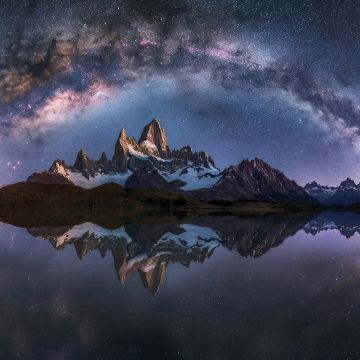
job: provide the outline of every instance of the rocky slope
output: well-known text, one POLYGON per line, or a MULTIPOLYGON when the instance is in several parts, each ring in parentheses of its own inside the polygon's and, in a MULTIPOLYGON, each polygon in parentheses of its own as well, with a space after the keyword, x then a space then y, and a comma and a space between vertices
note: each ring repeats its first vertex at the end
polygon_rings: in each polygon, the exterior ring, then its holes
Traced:
POLYGON ((298 202, 300 203, 313 202, 313 198, 306 193, 303 188, 294 181, 289 179, 281 172, 273 168, 259 158, 255 158, 255 160, 244 160, 239 165, 230 167, 222 172, 220 180, 213 186, 207 189, 203 189, 192 192, 196 197, 203 201, 224 202, 232 202, 240 200, 255 201, 280 202, 288 203, 289 202, 298 202))
POLYGON ((360 203, 360 183, 356 184, 352 179, 348 178, 341 182, 339 186, 335 187, 323 186, 314 181, 305 185, 304 190, 310 195, 315 198, 324 205, 332 206, 333 205, 343 205, 343 206, 355 204, 360 203))
POLYGON ((244 160, 237 166, 232 166, 222 171, 216 167, 212 158, 206 153, 202 151, 193 151, 190 146, 186 146, 179 150, 170 150, 165 133, 158 120, 154 119, 145 126, 138 141, 126 135, 125 129, 122 129, 115 143, 113 156, 109 159, 104 152, 98 160, 91 160, 83 150, 79 151, 73 166, 69 166, 62 160, 55 160, 49 170, 33 174, 28 178, 28 182, 66 184, 73 184, 86 188, 92 188, 105 183, 113 182, 132 189, 150 189, 172 191, 185 191, 202 201, 211 202, 259 201, 278 202, 304 202, 311 203, 316 202, 305 190, 278 170, 274 169, 259 158, 252 160, 244 160))

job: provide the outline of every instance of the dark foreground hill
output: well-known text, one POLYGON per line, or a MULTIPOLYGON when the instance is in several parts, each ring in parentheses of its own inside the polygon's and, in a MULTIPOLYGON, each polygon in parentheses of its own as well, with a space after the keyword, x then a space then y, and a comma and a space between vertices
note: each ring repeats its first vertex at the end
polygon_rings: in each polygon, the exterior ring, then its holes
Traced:
POLYGON ((133 190, 114 183, 108 183, 92 189, 86 189, 72 185, 58 184, 19 183, 0 188, 0 221, 22 226, 54 224, 76 224, 85 221, 91 221, 109 226, 113 223, 128 221, 137 221, 147 219, 153 222, 159 216, 180 217, 193 212, 229 212, 241 215, 260 214, 279 212, 306 212, 319 210, 316 206, 308 204, 279 204, 260 202, 242 202, 224 205, 204 203, 184 193, 153 190, 133 190))

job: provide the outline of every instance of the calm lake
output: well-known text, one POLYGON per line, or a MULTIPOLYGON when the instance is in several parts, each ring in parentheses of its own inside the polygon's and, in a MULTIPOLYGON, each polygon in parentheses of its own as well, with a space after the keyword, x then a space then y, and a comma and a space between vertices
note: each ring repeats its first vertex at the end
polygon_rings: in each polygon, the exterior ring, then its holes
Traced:
POLYGON ((293 216, 278 215, 254 217, 238 217, 231 215, 195 216, 171 223, 159 221, 155 224, 127 224, 114 229, 107 229, 91 223, 85 223, 73 226, 22 228, 0 223, 0 352, 2 359, 22 358, 27 359, 226 359, 358 359, 360 355, 360 213, 329 213, 293 216))

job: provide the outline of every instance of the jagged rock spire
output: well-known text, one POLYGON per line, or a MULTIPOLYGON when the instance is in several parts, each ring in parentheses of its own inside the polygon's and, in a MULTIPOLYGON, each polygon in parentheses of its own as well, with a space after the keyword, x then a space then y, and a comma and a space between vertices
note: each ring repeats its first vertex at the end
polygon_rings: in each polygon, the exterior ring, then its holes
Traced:
POLYGON ((58 160, 54 160, 50 168, 49 167, 49 172, 53 173, 57 173, 62 175, 66 175, 66 170, 67 166, 64 160, 56 159, 58 160))
POLYGON ((315 181, 310 182, 312 183, 308 183, 304 186, 305 190, 307 188, 317 187, 320 187, 321 185, 315 181))
POLYGON ((102 152, 100 159, 99 158, 98 163, 103 173, 107 173, 112 171, 112 167, 111 163, 108 159, 105 152, 102 152))
POLYGON ((202 151, 197 151, 193 152, 191 146, 186 146, 179 150, 172 150, 170 154, 170 158, 180 159, 185 161, 188 163, 186 164, 191 164, 195 166, 203 166, 209 168, 212 166, 215 168, 215 165, 213 160, 206 152, 202 151))
POLYGON ((78 153, 74 164, 74 168, 80 172, 88 169, 89 167, 88 160, 90 160, 86 154, 83 149, 80 149, 78 153))
POLYGON ((108 160, 105 152, 102 152, 101 156, 99 160, 99 163, 104 164, 104 165, 108 163, 108 160))
POLYGON ((161 128, 159 121, 155 117, 149 124, 144 127, 142 134, 139 140, 140 147, 150 155, 158 156, 162 158, 166 158, 166 159, 170 157, 170 150, 168 145, 166 136, 164 128, 161 128))
POLYGON ((98 164, 94 161, 90 159, 84 151, 82 148, 78 153, 74 164, 74 168, 78 171, 83 173, 84 175, 88 177, 89 175, 94 176, 95 173, 98 169, 98 164))
POLYGON ((351 178, 347 177, 346 180, 345 180, 340 183, 340 187, 351 187, 356 188, 356 184, 355 183, 351 178))
POLYGON ((122 128, 115 144, 115 148, 113 157, 112 161, 114 165, 118 167, 120 171, 125 172, 127 171, 127 159, 129 150, 128 149, 128 144, 125 130, 126 129, 122 128))
POLYGON ((126 142, 127 140, 126 132, 124 128, 122 128, 119 135, 118 140, 123 141, 121 142, 126 142))

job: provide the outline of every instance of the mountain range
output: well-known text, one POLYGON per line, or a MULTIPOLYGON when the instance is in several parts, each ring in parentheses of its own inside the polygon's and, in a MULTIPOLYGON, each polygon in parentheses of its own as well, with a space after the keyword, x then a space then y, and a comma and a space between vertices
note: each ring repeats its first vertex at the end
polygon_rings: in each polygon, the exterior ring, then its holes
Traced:
POLYGON ((159 190, 185 193, 202 201, 213 203, 232 203, 240 201, 256 201, 290 203, 319 203, 312 195, 294 181, 289 179, 280 171, 275 169, 259 158, 252 160, 245 159, 237 165, 221 170, 216 166, 213 159, 204 151, 193 151, 189 145, 179 149, 171 150, 168 144, 165 132, 157 119, 153 119, 150 123, 145 126, 138 141, 134 138, 126 136, 126 130, 122 129, 115 143, 113 156, 109 159, 106 154, 102 153, 98 160, 90 159, 83 149, 79 150, 73 165, 69 166, 62 160, 55 160, 48 170, 38 173, 33 173, 27 180, 28 182, 54 184, 71 184, 90 189, 111 182, 119 184, 131 189, 159 190))
POLYGON ((345 206, 360 203, 360 183, 356 184, 352 179, 348 178, 341 182, 339 186, 335 187, 321 185, 314 181, 305 185, 304 190, 311 196, 319 201, 322 205, 329 206, 340 205, 345 206))
POLYGON ((48 170, 33 173, 26 181, 34 183, 61 184, 72 184, 87 189, 94 188, 106 183, 115 183, 130 189, 155 190, 185 193, 203 202, 222 204, 232 203, 242 201, 257 201, 279 203, 301 203, 320 204, 324 206, 346 206, 360 203, 360 183, 356 184, 352 179, 348 178, 335 187, 321 185, 314 181, 307 184, 303 187, 288 178, 280 171, 273 168, 258 157, 252 160, 244 160, 237 164, 221 170, 216 166, 213 159, 204 151, 194 151, 189 144, 180 149, 170 149, 165 132, 156 118, 145 126, 138 140, 127 136, 125 129, 121 129, 119 136, 115 142, 113 155, 109 158, 103 151, 98 160, 91 159, 82 148, 79 152, 73 165, 67 165, 64 160, 56 159, 48 170))

